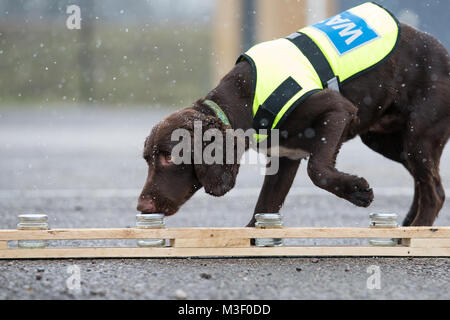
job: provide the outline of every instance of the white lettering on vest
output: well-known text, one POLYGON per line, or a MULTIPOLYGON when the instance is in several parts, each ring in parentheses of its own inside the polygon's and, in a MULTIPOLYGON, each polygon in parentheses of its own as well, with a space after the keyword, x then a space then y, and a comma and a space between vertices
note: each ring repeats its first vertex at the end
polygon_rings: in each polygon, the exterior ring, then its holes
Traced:
POLYGON ((350 20, 348 19, 342 19, 340 15, 337 15, 329 20, 326 24, 326 25, 330 26, 338 24, 341 24, 346 22, 350 22, 350 20))
POLYGON ((325 24, 329 26, 333 26, 332 28, 336 30, 344 28, 344 30, 340 31, 339 34, 342 37, 350 36, 349 38, 345 40, 346 44, 349 45, 354 41, 360 36, 364 33, 359 29, 353 30, 356 26, 354 23, 350 22, 350 20, 348 19, 342 19, 340 15, 337 15, 337 16, 329 20, 329 21, 325 24))
POLYGON ((363 33, 360 29, 352 30, 357 26, 353 23, 349 23, 345 24, 336 26, 333 26, 333 29, 339 29, 346 28, 338 33, 341 37, 350 36, 352 36, 345 40, 346 44, 349 45, 360 36, 364 34, 363 33))

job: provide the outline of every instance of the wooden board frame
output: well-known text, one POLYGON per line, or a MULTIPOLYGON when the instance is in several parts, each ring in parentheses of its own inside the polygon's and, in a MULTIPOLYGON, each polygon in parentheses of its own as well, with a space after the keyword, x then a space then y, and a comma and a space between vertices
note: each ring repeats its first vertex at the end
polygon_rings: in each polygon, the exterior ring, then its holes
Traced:
POLYGON ((35 249, 16 249, 0 250, 0 259, 34 259, 57 258, 171 258, 194 257, 288 257, 312 257, 325 256, 348 257, 352 256, 363 257, 405 257, 409 256, 420 257, 446 257, 450 256, 450 248, 411 248, 402 246, 396 247, 358 247, 360 246, 337 247, 298 247, 265 247, 229 248, 174 248, 170 247, 162 248, 126 248, 122 247, 102 248, 57 248, 35 249))
POLYGON ((408 256, 425 257, 429 256, 442 257, 450 257, 450 227, 400 227, 398 228, 288 228, 270 229, 248 228, 182 228, 148 229, 124 228, 25 230, 0 230, 0 259, 73 258, 123 258, 194 257, 259 257, 282 256, 408 256), (48 240, 87 240, 110 239, 144 239, 147 238, 160 238, 169 239, 170 246, 155 248, 125 247, 54 247, 39 249, 8 248, 7 241, 43 239, 48 240), (402 239, 402 244, 394 247, 357 246, 293 246, 271 247, 256 247, 248 245, 251 238, 296 238, 300 239, 349 238, 369 239, 380 238, 397 238, 402 239))
POLYGON ((152 229, 122 228, 103 228, 69 229, 31 230, 18 230, 14 229, 6 230, 0 230, 0 241, 44 239, 49 240, 75 240, 114 239, 131 239, 154 238, 177 239, 175 238, 192 239, 198 239, 218 237, 219 238, 253 238, 450 238, 450 227, 409 227, 387 228, 340 227, 336 228, 308 228, 289 227, 285 228, 268 229, 252 228, 174 228, 152 229))

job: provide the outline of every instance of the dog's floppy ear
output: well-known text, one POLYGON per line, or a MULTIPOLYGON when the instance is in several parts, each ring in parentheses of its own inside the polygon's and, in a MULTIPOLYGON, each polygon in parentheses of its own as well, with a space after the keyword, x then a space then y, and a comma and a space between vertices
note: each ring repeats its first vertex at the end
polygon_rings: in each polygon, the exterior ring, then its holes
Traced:
MULTIPOLYGON (((208 116, 202 114, 200 119, 202 123, 202 133, 210 129, 217 129, 222 135, 223 144, 221 150, 215 150, 215 152, 221 152, 222 163, 210 163, 212 164, 205 163, 205 159, 202 159, 202 163, 194 163, 194 167, 197 178, 204 188, 207 193, 216 196, 221 196, 223 195, 234 187, 239 169, 238 157, 236 155, 236 146, 234 146, 235 155, 231 164, 226 164, 226 146, 225 148, 226 140, 225 131, 227 127, 218 117, 208 116)), ((202 141, 202 155, 205 148, 211 141, 202 141)))
POLYGON ((195 164, 194 166, 196 175, 198 179, 205 189, 206 193, 218 197, 222 196, 233 188, 236 182, 236 177, 238 173, 239 169, 239 164, 195 164))
POLYGON ((239 169, 239 164, 195 164, 195 171, 198 179, 203 186, 206 192, 214 196, 221 196, 223 195, 234 187, 236 181, 236 177, 239 169))

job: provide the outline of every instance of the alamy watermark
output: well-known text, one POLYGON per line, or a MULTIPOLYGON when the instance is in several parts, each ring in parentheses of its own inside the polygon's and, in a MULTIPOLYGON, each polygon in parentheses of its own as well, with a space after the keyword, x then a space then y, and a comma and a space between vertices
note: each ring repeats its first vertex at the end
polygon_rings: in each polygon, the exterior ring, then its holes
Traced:
POLYGON ((66 272, 70 275, 66 280, 66 286, 70 293, 80 293, 81 291, 81 273, 80 268, 79 266, 75 264, 76 265, 71 265, 67 267, 66 272))
POLYGON ((67 5, 66 13, 69 14, 69 15, 66 21, 66 25, 69 30, 80 29, 81 29, 81 10, 79 6, 77 5, 69 5, 68 7, 67 5))
POLYGON ((380 290, 381 288, 381 269, 379 266, 375 265, 371 265, 367 268, 366 272, 370 274, 371 274, 368 278, 366 282, 366 285, 367 289, 372 290, 377 289, 375 290, 380 290))
POLYGON ((194 121, 193 137, 191 131, 181 128, 174 130, 171 136, 171 140, 179 142, 172 148, 171 157, 171 162, 177 165, 184 164, 244 164, 259 165, 266 161, 266 168, 263 174, 268 175, 273 175, 277 173, 279 168, 279 130, 271 130, 269 135, 267 130, 259 130, 249 129, 245 131, 241 129, 226 129, 224 133, 218 129, 214 128, 202 131, 202 121, 194 121), (245 153, 247 147, 258 152, 255 153, 245 153), (265 159, 259 156, 259 154, 265 155, 265 159), (270 147, 267 146, 270 141, 270 147))

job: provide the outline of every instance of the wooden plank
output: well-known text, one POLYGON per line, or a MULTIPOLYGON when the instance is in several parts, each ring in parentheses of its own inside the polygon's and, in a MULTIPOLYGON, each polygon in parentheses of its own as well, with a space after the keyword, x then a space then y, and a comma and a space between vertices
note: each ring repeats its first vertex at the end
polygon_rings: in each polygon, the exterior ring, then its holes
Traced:
POLYGON ((402 239, 402 245, 403 245, 416 248, 450 248, 450 239, 430 239, 418 238, 414 238, 412 239, 402 239))
POLYGON ((211 238, 201 239, 191 239, 175 238, 172 247, 185 248, 229 248, 246 247, 250 247, 250 238, 215 238, 209 239, 211 238))
POLYGON ((450 227, 401 227, 397 228, 289 228, 269 229, 247 228, 178 228, 156 229, 142 229, 128 228, 110 229, 106 228, 100 229, 63 229, 41 230, 0 230, 0 240, 44 239, 51 240, 62 240, 77 239, 81 240, 94 239, 127 239, 150 238, 163 238, 168 239, 181 238, 185 239, 216 238, 450 238, 450 227))
POLYGON ((0 241, 0 250, 5 249, 9 248, 8 247, 7 241, 0 241))
POLYGON ((343 247, 339 246, 327 247, 312 247, 266 247, 230 248, 173 248, 169 247, 161 248, 127 248, 123 247, 111 248, 58 248, 36 249, 16 249, 0 250, 0 259, 18 259, 41 258, 121 258, 182 257, 260 257, 283 256, 387 256, 450 257, 450 248, 413 248, 401 246, 393 247, 343 247))

